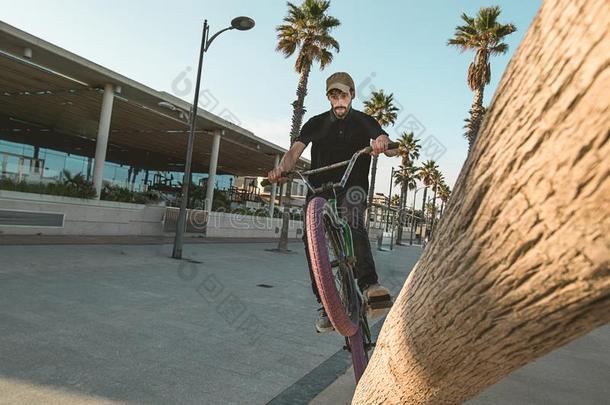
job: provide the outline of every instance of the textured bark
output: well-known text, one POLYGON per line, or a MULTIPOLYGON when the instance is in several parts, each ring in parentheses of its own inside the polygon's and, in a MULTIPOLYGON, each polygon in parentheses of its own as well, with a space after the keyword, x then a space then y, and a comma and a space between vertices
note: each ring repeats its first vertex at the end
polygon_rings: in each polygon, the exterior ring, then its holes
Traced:
POLYGON ((436 235, 409 276, 384 325, 369 367, 357 386, 353 404, 401 404, 458 403, 468 399, 512 371, 610 321, 610 141, 610 3, 606 0, 546 0, 503 76, 473 148, 466 161, 437 228, 436 235))
POLYGON ((303 117, 305 113, 304 102, 307 92, 308 79, 311 67, 310 65, 306 65, 300 75, 296 93, 298 98, 292 103, 293 107, 293 112, 291 130, 290 137, 291 145, 299 134, 302 124, 303 117))
POLYGON ((470 128, 467 134, 468 141, 469 145, 469 151, 472 150, 473 145, 477 137, 484 116, 485 110, 482 105, 483 101, 484 89, 484 85, 482 85, 474 91, 473 102, 470 111, 471 116, 470 119, 470 128))

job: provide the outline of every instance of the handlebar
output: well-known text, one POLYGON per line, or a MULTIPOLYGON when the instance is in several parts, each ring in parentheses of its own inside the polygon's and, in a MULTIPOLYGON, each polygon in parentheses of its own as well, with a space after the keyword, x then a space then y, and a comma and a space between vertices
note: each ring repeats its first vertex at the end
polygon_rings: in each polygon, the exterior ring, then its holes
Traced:
MULTIPOLYGON (((400 145, 400 142, 390 142, 387 149, 385 150, 389 150, 398 149, 400 145)), ((368 146, 361 151, 362 154, 370 154, 373 150, 372 146, 368 146)), ((261 181, 261 186, 264 187, 268 186, 272 184, 267 178, 266 178, 261 181)), ((295 172, 287 171, 286 171, 281 173, 281 177, 288 177, 295 172)))
MULTIPOLYGON (((262 187, 266 187, 272 184, 267 178, 266 178, 261 181, 261 185, 262 187)), ((287 177, 289 176, 291 172, 282 172, 281 175, 281 177, 287 177)))

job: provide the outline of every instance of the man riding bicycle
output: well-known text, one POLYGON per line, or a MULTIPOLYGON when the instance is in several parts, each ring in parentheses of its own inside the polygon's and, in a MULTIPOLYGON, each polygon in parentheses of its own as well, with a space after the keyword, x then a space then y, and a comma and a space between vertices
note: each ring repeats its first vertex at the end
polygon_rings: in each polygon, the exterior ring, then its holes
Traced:
MULTIPOLYGON (((312 142, 311 161, 311 170, 349 159, 355 152, 370 145, 373 149, 372 156, 384 153, 388 156, 395 156, 398 151, 388 151, 389 137, 374 118, 352 107, 352 101, 355 97, 355 85, 350 75, 344 72, 336 72, 326 80, 326 94, 331 106, 330 110, 309 119, 303 126, 300 133, 277 167, 268 173, 269 182, 283 181, 282 172, 291 171, 307 146, 312 142)), ((371 156, 364 156, 356 161, 351 174, 343 190, 328 191, 325 198, 337 198, 337 206, 340 216, 346 220, 351 228, 356 259, 356 277, 360 288, 366 300, 372 299, 380 303, 391 303, 391 297, 388 289, 379 284, 364 218, 366 210, 369 185, 368 179, 371 156)), ((342 167, 332 170, 310 175, 309 181, 315 188, 327 183, 340 181, 343 173, 342 167)), ((319 311, 315 329, 320 333, 334 330, 331 323, 322 306, 319 311)), ((306 232, 303 236, 313 290, 318 302, 322 302, 313 276, 311 261, 309 256, 306 232)), ((314 196, 309 189, 304 209, 314 196)))

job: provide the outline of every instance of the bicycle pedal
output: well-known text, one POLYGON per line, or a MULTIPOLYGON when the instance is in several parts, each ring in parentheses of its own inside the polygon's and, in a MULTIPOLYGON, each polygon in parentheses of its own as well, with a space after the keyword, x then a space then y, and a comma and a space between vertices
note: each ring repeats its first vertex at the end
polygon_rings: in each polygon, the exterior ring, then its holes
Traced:
POLYGON ((369 302, 368 304, 369 308, 374 310, 381 309, 385 309, 390 308, 393 306, 393 302, 390 300, 391 301, 373 302, 369 302))
POLYGON ((386 294, 384 295, 369 297, 367 302, 370 304, 381 303, 388 302, 392 303, 392 299, 390 295, 386 294))

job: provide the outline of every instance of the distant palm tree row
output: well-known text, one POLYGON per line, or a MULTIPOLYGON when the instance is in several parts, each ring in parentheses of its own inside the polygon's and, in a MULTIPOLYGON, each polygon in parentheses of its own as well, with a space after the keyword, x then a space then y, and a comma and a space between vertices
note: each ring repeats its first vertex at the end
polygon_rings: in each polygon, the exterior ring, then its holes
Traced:
MULTIPOLYGON (((382 128, 394 124, 397 118, 397 113, 399 109, 394 105, 393 96, 391 93, 386 95, 382 89, 378 91, 373 91, 369 99, 364 102, 364 112, 376 119, 382 128)), ((376 179, 378 156, 374 156, 372 160, 371 171, 371 179, 369 189, 368 202, 368 206, 372 207, 376 179)), ((367 221, 367 226, 370 225, 370 221, 367 221)))
MULTIPOLYGON (((318 63, 321 71, 333 61, 333 52, 339 52, 340 48, 338 41, 331 35, 331 31, 342 24, 338 19, 327 14, 331 2, 327 0, 304 0, 299 6, 287 1, 288 12, 283 21, 276 29, 278 42, 275 49, 287 58, 296 53, 295 70, 299 77, 296 93, 296 100, 292 102, 293 111, 290 138, 291 147, 299 133, 306 110, 304 106, 309 76, 313 64, 318 63)), ((517 29, 513 24, 501 24, 497 20, 501 11, 499 6, 480 8, 476 17, 469 17, 464 13, 461 17, 465 24, 457 27, 453 38, 449 39, 447 44, 458 47, 461 51, 471 50, 475 51, 475 57, 468 69, 467 82, 474 95, 469 118, 465 119, 466 137, 469 143, 469 151, 475 140, 485 112, 483 105, 484 86, 490 82, 491 72, 489 61, 490 56, 506 53, 509 46, 502 40, 517 29)), ((415 162, 419 157, 419 145, 412 133, 403 133, 400 140, 401 146, 402 165, 395 178, 396 184, 401 184, 401 192, 398 203, 402 213, 406 210, 408 190, 416 190, 417 180, 421 181, 423 185, 422 213, 425 222, 429 216, 430 229, 433 230, 437 216, 436 202, 437 196, 441 201, 441 214, 451 192, 435 161, 429 160, 416 167, 415 162), (432 204, 426 209, 428 188, 432 188, 433 197, 432 204)), ((364 101, 364 112, 374 117, 382 127, 393 125, 397 118, 398 108, 394 105, 393 94, 380 91, 373 91, 368 100, 364 101)), ((285 205, 282 228, 278 250, 287 251, 289 209, 289 204, 285 205)), ((371 178, 368 200, 370 206, 373 200, 377 168, 377 156, 372 159, 371 178)), ((291 192, 291 184, 286 187, 286 200, 290 202, 291 192)), ((402 227, 399 227, 399 242, 402 235, 402 227)))
POLYGON ((413 132, 404 132, 399 139, 400 146, 399 151, 402 161, 399 170, 395 173, 394 184, 400 186, 400 196, 398 206, 400 214, 400 224, 397 235, 397 243, 401 243, 402 238, 403 225, 408 221, 407 212, 408 190, 414 190, 413 205, 410 218, 412 226, 415 223, 414 218, 415 212, 414 207, 418 181, 422 183, 423 193, 422 205, 423 225, 428 224, 427 230, 432 231, 437 218, 437 206, 436 202, 437 198, 441 198, 441 209, 439 214, 442 215, 444 205, 448 199, 451 192, 449 187, 446 183, 443 175, 435 161, 429 159, 417 166, 416 161, 420 156, 420 147, 419 140, 415 138, 413 132), (432 200, 428 206, 427 193, 431 186, 433 193, 432 200))

